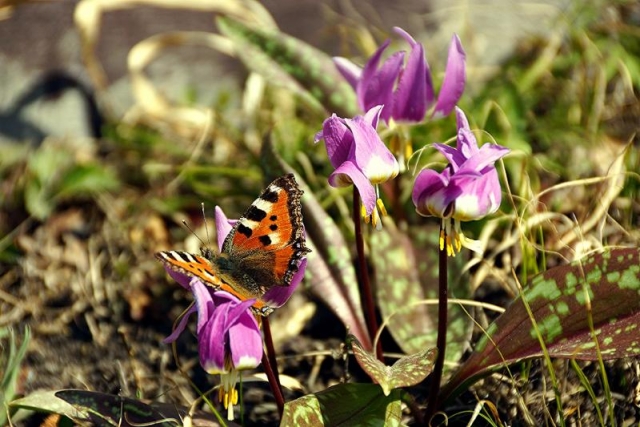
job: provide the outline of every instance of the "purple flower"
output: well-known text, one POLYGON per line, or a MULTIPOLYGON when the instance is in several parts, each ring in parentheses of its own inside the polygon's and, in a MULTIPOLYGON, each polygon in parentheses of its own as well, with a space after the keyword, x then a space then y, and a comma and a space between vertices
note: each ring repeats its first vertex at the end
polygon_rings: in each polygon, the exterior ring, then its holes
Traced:
POLYGON ((367 218, 371 217, 373 222, 377 225, 377 207, 383 207, 378 196, 377 185, 397 176, 399 172, 399 164, 393 155, 383 143, 376 130, 382 106, 374 106, 363 116, 357 116, 352 119, 339 118, 334 114, 324 121, 322 130, 316 134, 314 142, 324 139, 329 158, 335 170, 329 177, 329 184, 334 187, 339 187, 355 185, 362 199, 363 215, 367 218))
MULTIPOLYGON (((228 418, 233 420, 233 405, 237 404, 238 396, 235 386, 240 371, 257 367, 260 363, 263 351, 262 337, 259 323, 251 307, 255 303, 254 298, 243 301, 228 292, 216 291, 211 287, 204 284, 197 278, 192 278, 166 267, 168 274, 184 287, 193 293, 195 303, 184 315, 171 335, 164 340, 166 344, 176 340, 186 327, 189 316, 193 313, 198 313, 197 333, 199 348, 199 356, 201 365, 208 374, 221 374, 221 386, 219 390, 219 397, 228 411, 228 418)), ((302 280, 306 266, 306 257, 300 262, 299 269, 288 287, 274 287, 261 298, 272 308, 277 308, 285 303, 302 280)), ((221 248, 225 238, 231 230, 235 220, 228 220, 223 211, 216 206, 217 247, 221 248)))
POLYGON ((355 90, 360 108, 364 112, 377 105, 385 105, 381 116, 388 124, 391 118, 396 121, 421 122, 430 108, 434 107, 431 116, 435 118, 446 116, 452 111, 464 91, 465 83, 465 54, 457 34, 453 36, 449 49, 444 80, 439 95, 436 100, 430 69, 424 54, 424 47, 413 39, 408 33, 395 26, 394 31, 406 40, 411 49, 405 64, 405 51, 394 52, 380 67, 381 57, 391 41, 385 41, 368 61, 362 69, 345 58, 333 58, 339 71, 355 90))
MULTIPOLYGON (((424 216, 434 216, 442 218, 448 236, 453 236, 455 248, 447 241, 447 248, 450 255, 454 255, 466 243, 460 229, 460 221, 478 220, 487 215, 493 213, 499 208, 501 200, 501 187, 494 163, 508 153, 509 149, 496 144, 485 144, 479 148, 463 111, 456 107, 457 126, 458 130, 456 148, 441 144, 434 144, 435 148, 443 154, 449 163, 441 173, 429 169, 421 170, 415 181, 412 198, 418 213, 424 216), (451 219, 455 225, 451 235, 451 219)), ((468 245, 471 249, 478 250, 477 246, 468 245)), ((441 248, 445 244, 441 239, 441 248)))
MULTIPOLYGON (((256 368, 260 363, 263 350, 261 331, 257 320, 250 308, 254 300, 241 301, 229 293, 222 291, 212 292, 212 288, 205 285, 197 278, 193 278, 187 283, 194 296, 195 304, 185 313, 178 326, 171 335, 164 340, 165 343, 173 343, 185 328, 189 315, 198 312, 197 332, 199 347, 199 357, 201 365, 208 374, 221 374, 221 386, 219 390, 219 397, 228 411, 228 418, 233 420, 233 405, 237 404, 238 396, 235 387, 238 376, 238 371, 256 368)), ((178 275, 187 277, 171 271, 174 278, 178 275)), ((184 283, 182 277, 178 283, 184 283)))

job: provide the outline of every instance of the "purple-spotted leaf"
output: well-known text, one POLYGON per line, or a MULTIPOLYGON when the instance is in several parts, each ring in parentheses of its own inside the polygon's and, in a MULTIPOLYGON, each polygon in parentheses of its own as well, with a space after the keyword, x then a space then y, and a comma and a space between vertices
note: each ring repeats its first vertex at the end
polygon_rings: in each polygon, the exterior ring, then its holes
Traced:
POLYGON ((542 356, 541 339, 551 357, 587 360, 610 359, 640 355, 640 252, 638 248, 609 249, 564 266, 553 268, 532 278, 519 297, 490 326, 467 361, 460 367, 443 391, 443 397, 450 397, 480 375, 495 367, 505 365, 522 359, 542 356), (527 311, 527 305, 533 315, 534 323, 527 311), (593 330, 589 324, 589 317, 593 323, 593 330))
MULTIPOLYGON (((302 178, 296 174, 296 179, 304 193, 302 197, 302 205, 307 236, 307 245, 311 250, 307 257, 306 281, 309 285, 308 289, 317 297, 325 303, 353 334, 357 337, 366 349, 372 348, 361 305, 360 296, 356 275, 351 259, 351 255, 343 235, 333 220, 320 205, 313 192, 302 178)), ((261 152, 261 157, 267 176, 280 176, 286 173, 296 173, 293 169, 285 162, 276 150, 272 140, 269 136, 264 142, 261 152)))
POLYGON ((275 30, 256 26, 249 26, 228 17, 218 17, 217 21, 218 29, 234 43, 235 52, 247 68, 265 77, 268 82, 284 87, 298 95, 310 105, 317 106, 318 102, 328 111, 334 112, 343 118, 357 115, 357 104, 354 92, 338 71, 330 57, 325 53, 295 38, 275 30))
POLYGON ((373 384, 340 384, 326 389, 318 393, 310 394, 286 403, 280 426, 316 427, 381 425, 388 426, 402 426, 401 418, 402 414, 400 400, 401 394, 400 390, 394 390, 387 396, 383 395, 379 387, 373 384))
MULTIPOLYGON (((376 284, 377 300, 383 319, 388 320, 388 330, 405 353, 414 353, 436 346, 438 314, 437 304, 427 305, 423 303, 425 299, 438 299, 438 249, 439 227, 434 221, 433 226, 413 227, 408 231, 399 229, 387 216, 382 230, 371 235, 371 250, 376 284)), ((456 362, 460 359, 472 333, 473 323, 468 314, 457 304, 451 304, 448 311, 448 326, 446 358, 456 362)), ((450 260, 449 275, 450 280, 449 293, 450 298, 465 298, 469 296, 468 281, 460 273, 463 260, 461 256, 450 260)))
POLYGON ((386 397, 395 389, 415 385, 421 382, 430 374, 433 369, 437 353, 437 348, 425 350, 411 355, 403 356, 391 366, 386 366, 371 353, 364 350, 359 342, 353 335, 348 335, 347 342, 349 343, 358 363, 365 372, 371 377, 373 381, 381 386, 386 397))

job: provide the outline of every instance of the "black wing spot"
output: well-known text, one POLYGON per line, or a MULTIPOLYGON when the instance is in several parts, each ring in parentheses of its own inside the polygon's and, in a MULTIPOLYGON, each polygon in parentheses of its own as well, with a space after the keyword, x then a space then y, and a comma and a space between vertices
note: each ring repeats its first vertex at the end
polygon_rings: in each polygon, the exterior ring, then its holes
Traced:
POLYGON ((267 190, 259 197, 264 200, 272 203, 276 203, 279 198, 278 191, 267 190))
POLYGON ((256 222, 260 222, 261 221, 266 217, 267 213, 263 210, 253 205, 246 211, 245 216, 245 218, 252 221, 256 222))
POLYGON ((252 235, 252 229, 240 223, 237 228, 236 231, 244 235, 248 238, 250 238, 252 235))
POLYGON ((271 224, 269 227, 271 231, 276 231, 278 228, 279 227, 275 224, 271 224))
POLYGON ((264 235, 259 237, 259 241, 265 246, 267 246, 271 244, 271 239, 268 235, 264 235))
POLYGON ((271 220, 269 221, 275 222, 277 219, 277 215, 271 215, 269 219, 271 220))

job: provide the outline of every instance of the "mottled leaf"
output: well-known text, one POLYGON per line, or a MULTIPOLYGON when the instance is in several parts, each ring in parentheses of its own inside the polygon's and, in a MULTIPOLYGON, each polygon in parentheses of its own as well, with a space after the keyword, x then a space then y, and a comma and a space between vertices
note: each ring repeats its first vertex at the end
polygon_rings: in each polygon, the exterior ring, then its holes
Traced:
POLYGON ((384 394, 388 396, 393 389, 415 385, 421 382, 430 374, 433 369, 437 353, 437 348, 425 350, 411 355, 403 356, 391 366, 386 366, 371 353, 364 350, 358 341, 354 336, 348 335, 347 342, 349 343, 358 363, 365 372, 367 372, 374 382, 381 386, 384 394))
MULTIPOLYGON (((377 302, 384 320, 388 318, 388 330, 405 353, 415 353, 436 346, 438 314, 437 305, 420 304, 426 299, 436 299, 438 295, 438 247, 439 229, 438 225, 411 228, 408 232, 397 228, 390 218, 386 218, 383 229, 371 234, 371 243, 372 263, 375 274, 377 302)), ((468 343, 472 330, 473 323, 469 316, 459 305, 449 305, 446 359, 454 361, 458 361, 468 343)), ((469 296, 468 283, 460 276, 462 257, 449 258, 449 298, 465 298, 469 296)))
POLYGON ((339 73, 327 54, 295 38, 274 30, 247 26, 227 17, 218 17, 217 22, 219 31, 234 42, 236 52, 247 68, 266 77, 269 82, 288 88, 300 96, 312 105, 319 103, 327 110, 344 117, 354 116, 358 113, 355 93, 339 73))
MULTIPOLYGON (((302 197, 303 218, 307 235, 307 246, 313 251, 307 255, 306 281, 309 285, 309 290, 329 307, 366 349, 372 348, 362 309, 356 274, 352 262, 351 255, 344 237, 333 220, 319 204, 312 191, 300 176, 296 174, 296 179, 304 193, 302 197)), ((283 174, 295 172, 277 153, 270 138, 266 138, 262 147, 261 158, 267 175, 274 178, 283 174)))
POLYGON ((286 404, 282 420, 281 426, 315 427, 320 426, 365 426, 369 425, 402 426, 401 418, 400 391, 396 390, 391 392, 388 396, 383 395, 379 386, 372 384, 340 384, 324 390, 318 393, 307 395, 286 404))
POLYGON ((564 266, 553 268, 532 278, 521 294, 491 326, 476 346, 474 352, 456 373, 444 391, 444 396, 454 395, 456 391, 479 375, 494 367, 511 363, 521 359, 542 356, 542 350, 538 338, 542 338, 550 356, 585 360, 610 359, 640 355, 640 250, 636 248, 610 249, 564 266), (535 325, 528 313, 525 301, 533 314, 535 325), (593 332, 589 325, 589 315, 593 323, 593 332))

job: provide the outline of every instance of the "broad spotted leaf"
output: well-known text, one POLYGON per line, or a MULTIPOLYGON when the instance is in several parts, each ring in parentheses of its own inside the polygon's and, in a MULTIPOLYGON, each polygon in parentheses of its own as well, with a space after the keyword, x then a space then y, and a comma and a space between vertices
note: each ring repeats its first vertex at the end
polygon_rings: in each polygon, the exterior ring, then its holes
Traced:
POLYGON ((318 393, 308 395, 286 403, 281 426, 315 427, 380 425, 389 426, 403 426, 401 419, 402 414, 400 402, 401 393, 397 389, 388 396, 384 396, 377 385, 352 383, 333 386, 318 393))
POLYGON ((300 96, 312 105, 319 103, 327 110, 344 117, 354 116, 358 113, 356 100, 354 91, 339 73, 330 57, 325 53, 295 38, 275 30, 248 26, 227 17, 219 17, 216 22, 220 31, 234 43, 236 52, 247 68, 266 77, 268 81, 287 88, 300 96))
POLYGON ((532 278, 521 294, 488 329, 486 335, 479 341, 470 357, 455 374, 443 392, 444 397, 454 396, 457 390, 491 368, 511 363, 525 358, 538 357, 543 354, 539 339, 541 337, 550 356, 584 360, 611 359, 640 355, 640 250, 636 248, 621 249, 610 249, 564 266, 553 268, 532 278), (528 306, 535 320, 535 325, 528 313, 524 301, 528 306), (593 331, 589 325, 589 316, 593 323, 593 331))
POLYGON ((433 369, 437 353, 437 348, 425 350, 411 355, 403 356, 391 366, 386 366, 371 353, 364 350, 358 341, 353 335, 349 335, 347 340, 361 368, 370 376, 373 381, 381 386, 384 394, 387 396, 395 389, 415 385, 421 382, 430 374, 433 369))
MULTIPOLYGON (((424 305, 424 300, 438 298, 438 250, 439 228, 434 222, 433 227, 414 227, 407 231, 399 229, 389 218, 385 218, 383 229, 371 235, 371 247, 373 266, 375 273, 377 303, 384 319, 388 321, 388 330, 405 353, 414 353, 436 346, 438 314, 437 305, 424 305)), ((468 314, 458 304, 450 304, 448 312, 448 325, 446 358, 455 362, 459 360, 470 338, 473 324, 468 314)), ((449 279, 449 298, 465 298, 469 296, 468 282, 458 273, 461 269, 462 257, 450 258, 449 279)))

